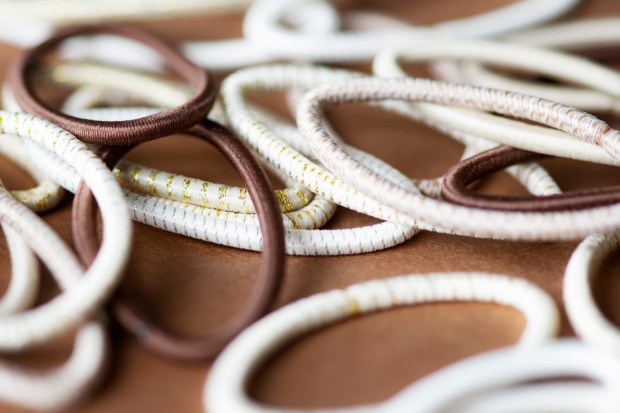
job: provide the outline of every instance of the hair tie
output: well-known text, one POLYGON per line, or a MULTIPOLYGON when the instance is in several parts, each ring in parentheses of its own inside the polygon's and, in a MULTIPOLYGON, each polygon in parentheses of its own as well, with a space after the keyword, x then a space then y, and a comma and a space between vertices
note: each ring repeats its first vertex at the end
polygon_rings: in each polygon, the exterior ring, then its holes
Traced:
POLYGON ((317 158, 334 174, 356 190, 406 217, 472 236, 529 240, 574 239, 599 231, 609 232, 620 226, 620 221, 609 218, 617 215, 617 205, 560 213, 511 213, 473 209, 437 201, 393 184, 387 179, 359 162, 349 154, 332 138, 323 125, 323 111, 333 105, 356 102, 367 103, 385 100, 398 100, 408 102, 423 101, 454 105, 492 112, 541 123, 570 133, 582 140, 598 144, 614 156, 618 156, 620 132, 609 127, 606 123, 587 113, 542 99, 510 92, 422 79, 392 79, 359 78, 344 80, 315 88, 306 94, 298 110, 297 120, 301 131, 317 158))
POLYGON ((415 407, 415 411, 421 413, 433 413, 450 410, 465 413, 492 413, 496 412, 517 413, 551 411, 565 411, 559 406, 568 406, 569 411, 600 412, 610 412, 620 410, 620 403, 617 396, 620 389, 620 363, 617 356, 572 339, 561 339, 528 349, 510 348, 493 350, 461 360, 417 381, 394 396, 377 411, 381 413, 401 413, 415 407), (598 398, 592 399, 592 390, 584 393, 584 387, 576 387, 587 400, 578 400, 570 392, 577 383, 566 382, 566 377, 583 378, 596 383, 598 398), (549 389, 551 385, 552 397, 546 393, 549 389), (585 408, 575 410, 582 403, 585 408), (568 404, 569 400, 576 404, 568 404), (526 384, 533 381, 537 383, 526 384))
MULTIPOLYGON (((233 341, 216 360, 209 373, 204 389, 204 408, 213 413, 228 412, 250 413, 264 411, 265 407, 251 400, 247 394, 246 385, 258 366, 291 341, 328 325, 361 315, 393 308, 436 302, 473 301, 478 302, 491 302, 512 307, 522 312, 526 320, 526 326, 519 342, 519 347, 532 348, 555 336, 559 325, 559 316, 553 300, 542 290, 525 280, 484 273, 437 273, 431 274, 402 276, 356 284, 342 290, 333 290, 296 301, 270 314, 248 328, 233 341)), ((269 411, 282 412, 288 410, 269 407, 269 411)))
POLYGON ((571 256, 564 273, 563 290, 563 297, 569 320, 577 335, 586 342, 613 352, 620 355, 620 331, 616 325, 607 318, 599 308, 592 290, 593 279, 597 271, 599 271, 606 259, 620 245, 617 233, 606 235, 593 235, 588 237, 580 243, 571 256))
MULTIPOLYGON (((74 255, 58 236, 35 214, 26 206, 10 196, 4 187, 0 186, 0 215, 12 258, 15 278, 11 283, 8 292, 0 303, 0 340, 3 350, 16 351, 31 347, 44 339, 68 331, 79 323, 69 324, 63 311, 70 308, 67 297, 75 288, 83 293, 87 292, 81 279, 85 276, 74 255), (27 310, 36 296, 38 281, 38 264, 34 258, 30 247, 36 248, 40 256, 64 292, 61 296, 33 310, 27 310), (25 270, 31 272, 26 274, 20 272, 25 270)), ((0 400, 31 409, 39 410, 64 409, 78 401, 97 384, 107 360, 107 338, 100 320, 93 320, 79 327, 72 354, 61 366, 45 371, 23 368, 9 362, 0 362, 0 400)), ((2 116, 4 126, 11 123, 11 114, 4 112, 2 116)), ((83 312, 78 305, 71 317, 81 317, 83 312)), ((28 128, 34 125, 22 118, 22 123, 28 128)), ((82 297, 82 303, 90 304, 90 297, 82 297)), ((113 272, 115 262, 111 262, 113 272)), ((59 144, 63 144, 61 136, 59 144)))
POLYGON ((14 217, 6 223, 25 239, 58 280, 62 287, 67 289, 63 294, 40 306, 20 313, 0 318, 0 351, 20 351, 67 332, 91 316, 117 285, 126 264, 131 244, 131 222, 123 195, 111 172, 84 144, 64 130, 44 120, 24 113, 0 112, 2 130, 11 132, 24 139, 32 140, 66 160, 79 173, 92 189, 101 207, 105 237, 102 246, 93 266, 85 273, 75 256, 68 249, 62 240, 29 209, 5 193, 0 194, 6 207, 0 215, 14 217))
POLYGON ((456 164, 444 175, 441 194, 443 199, 455 204, 476 208, 506 211, 539 211, 543 212, 554 211, 576 210, 614 204, 620 202, 620 186, 573 191, 557 194, 527 198, 512 196, 500 196, 476 193, 468 189, 468 185, 481 178, 515 164, 536 160, 545 156, 536 153, 520 150, 505 146, 501 146, 473 156, 456 164))
POLYGON ((342 32, 333 34, 317 35, 313 33, 310 35, 290 29, 281 24, 282 16, 289 12, 295 12, 304 0, 258 0, 247 11, 244 22, 244 35, 252 41, 256 47, 269 53, 278 58, 307 61, 338 62, 369 60, 377 53, 388 45, 395 47, 421 43, 438 35, 453 38, 495 36, 502 33, 541 23, 565 13, 577 4, 578 0, 522 0, 490 12, 458 20, 447 21, 426 27, 398 27, 394 29, 380 31, 342 32))
MULTIPOLYGON (((486 41, 442 41, 436 40, 417 47, 379 53, 373 63, 373 72, 382 77, 408 77, 401 65, 411 62, 424 63, 443 59, 456 60, 471 60, 511 68, 531 71, 584 86, 605 97, 581 103, 586 107, 576 106, 583 110, 600 107, 601 101, 616 102, 614 94, 620 96, 620 88, 610 88, 608 84, 620 84, 620 76, 614 71, 581 58, 549 50, 520 45, 486 41)), ((419 102, 383 102, 382 105, 452 136, 456 133, 470 135, 521 149, 568 158, 616 166, 620 166, 620 161, 602 148, 587 142, 576 139, 568 133, 525 123, 479 111, 419 102)), ((441 73, 447 80, 465 82, 458 72, 456 77, 441 73)), ((572 95, 568 95, 569 103, 577 103, 572 95)), ((567 97, 556 96, 563 105, 567 97)))
MULTIPOLYGON (((259 269, 256 285, 245 307, 235 316, 206 338, 200 339, 181 338, 165 331, 152 323, 132 304, 123 299, 116 300, 113 305, 114 314, 124 327, 134 334, 143 345, 155 352, 171 358, 190 360, 214 357, 228 342, 242 330, 269 311, 276 297, 281 284, 284 268, 284 231, 279 207, 266 175, 243 144, 228 131, 216 123, 207 121, 190 129, 187 133, 204 140, 213 145, 224 154, 244 180, 258 216, 262 237, 263 261, 259 269)), ((98 246, 95 217, 94 200, 87 186, 82 182, 76 193, 72 219, 75 244, 79 254, 84 263, 90 265, 97 254, 98 246)), ((111 167, 132 148, 127 146, 106 148, 101 153, 103 160, 111 167)))
POLYGON ((129 145, 170 135, 189 128, 204 119, 213 105, 216 93, 216 88, 205 71, 187 60, 164 42, 140 30, 122 26, 102 26, 84 26, 62 30, 38 46, 24 53, 12 68, 10 75, 12 89, 18 103, 24 110, 45 118, 61 126, 87 143, 110 145, 129 145), (35 95, 29 82, 30 73, 37 68, 44 55, 54 49, 65 40, 80 35, 93 35, 95 34, 113 34, 137 41, 148 46, 161 55, 176 74, 188 81, 192 90, 192 99, 180 106, 138 119, 122 121, 96 121, 71 117, 49 107, 35 95))

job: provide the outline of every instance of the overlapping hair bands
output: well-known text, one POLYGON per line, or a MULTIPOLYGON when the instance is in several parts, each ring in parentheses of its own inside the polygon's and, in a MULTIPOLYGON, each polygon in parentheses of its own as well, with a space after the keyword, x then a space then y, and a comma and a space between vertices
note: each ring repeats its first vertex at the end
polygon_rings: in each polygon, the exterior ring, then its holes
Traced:
MULTIPOLYGON (((263 377, 262 367, 290 345, 324 328, 372 313, 406 307, 485 303, 484 315, 494 317, 494 304, 520 312, 525 326, 509 347, 476 354, 423 376, 381 401, 338 406, 337 411, 379 413, 416 412, 514 413, 550 411, 620 412, 620 333, 597 300, 596 281, 618 244, 620 187, 612 185, 562 191, 567 178, 544 166, 554 157, 620 167, 620 132, 615 126, 619 111, 620 75, 606 60, 620 41, 619 18, 549 22, 579 8, 576 0, 521 0, 477 14, 427 25, 361 8, 360 4, 312 0, 200 1, 0 0, 4 17, 0 39, 24 47, 3 80, 0 119, 0 153, 32 177, 30 185, 12 190, 0 183, 0 221, 11 266, 0 302, 0 355, 18 355, 71 334, 72 352, 56 367, 41 370, 14 360, 0 360, 0 402, 39 411, 71 409, 79 403, 99 403, 96 394, 115 384, 124 361, 111 365, 126 334, 167 368, 205 370, 202 393, 191 394, 208 413, 335 411, 328 406, 309 409, 254 400, 249 382, 263 377), (162 258, 180 269, 165 274, 176 287, 191 277, 209 277, 209 262, 224 255, 232 260, 261 254, 255 268, 246 263, 216 275, 228 278, 242 277, 246 286, 232 292, 220 284, 191 294, 228 315, 213 329, 191 336, 146 311, 155 305, 120 287, 124 279, 137 275, 155 283, 161 274, 142 274, 141 257, 131 254, 153 229, 133 235, 133 226, 142 223, 175 240, 162 258), (193 136, 215 148, 236 171, 241 183, 231 184, 224 165, 207 178, 173 170, 187 159, 166 159, 169 170, 149 156, 137 163, 125 156, 139 145, 164 138, 184 144, 176 135, 193 136), (385 144, 412 163, 423 160, 407 139, 435 139, 433 133, 413 126, 416 121, 462 145, 462 152, 438 174, 409 176, 379 150, 385 144), (206 38, 198 33, 169 42, 132 25, 137 22, 167 21, 242 13, 238 38, 206 38), (385 139, 393 125, 387 120, 362 139, 341 123, 332 108, 361 104, 405 118, 403 139, 395 143, 385 139), (553 277, 548 267, 517 257, 504 269, 489 254, 519 250, 512 240, 531 247, 532 242, 579 241, 571 256, 571 244, 550 244, 549 255, 564 252, 568 264, 553 277), (504 170, 530 195, 493 194, 476 185, 504 170), (438 233, 446 244, 469 245, 466 237, 492 240, 493 252, 480 239, 466 262, 431 245, 438 233), (205 262, 184 263, 175 247, 193 237, 192 254, 205 262), (48 300, 47 271, 60 290, 48 300), (394 271, 395 266, 418 265, 419 257, 427 267, 394 271), (562 295, 542 288, 552 282, 562 286, 562 295), (556 338, 572 330, 576 338, 556 338), (231 299, 245 287, 243 299, 231 299)), ((364 125, 374 120, 354 111, 349 116, 364 125)), ((389 344, 377 337, 376 351, 390 353, 389 344)), ((217 161, 205 154, 200 167, 217 161)), ((164 388, 168 377, 153 377, 164 388)), ((444 160, 442 152, 425 162, 444 160)), ((161 292, 175 298, 176 288, 161 292)), ((200 321, 205 314, 188 315, 200 321)))

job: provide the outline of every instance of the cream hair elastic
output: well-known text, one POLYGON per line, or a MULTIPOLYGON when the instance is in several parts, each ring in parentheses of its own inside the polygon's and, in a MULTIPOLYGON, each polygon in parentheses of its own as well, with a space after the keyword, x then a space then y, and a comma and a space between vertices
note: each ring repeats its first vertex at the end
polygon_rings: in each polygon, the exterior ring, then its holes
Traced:
POLYGON ((620 410, 620 359, 615 355, 569 338, 553 342, 543 343, 537 347, 524 350, 517 347, 491 351, 465 359, 442 369, 414 383, 397 394, 381 407, 380 413, 399 413, 411 411, 418 413, 433 413, 550 412, 614 412, 620 410), (538 380, 565 379, 569 377, 580 377, 596 382, 599 389, 596 400, 592 396, 592 385, 585 387, 580 382, 577 386, 578 394, 586 399, 577 399, 570 392, 574 390, 576 385, 569 382, 549 384, 525 385, 528 381, 538 380))
MULTIPOLYGON (((526 326, 519 341, 519 346, 524 350, 542 343, 555 335, 559 325, 558 312, 552 299, 542 290, 525 280, 484 273, 438 273, 434 274, 411 275, 371 281, 351 286, 343 290, 335 290, 305 298, 290 304, 268 315, 248 328, 232 342, 216 360, 210 371, 204 390, 204 408, 211 413, 234 412, 238 413, 271 412, 300 412, 304 410, 279 408, 262 405, 250 399, 246 389, 248 381, 264 361, 293 340, 326 326, 360 315, 393 308, 435 302, 471 301, 478 302, 489 302, 512 307, 522 312, 526 320, 526 326)), ((380 405, 366 405, 344 409, 340 411, 370 412, 379 411, 380 405)))
MULTIPOLYGON (((12 282, 7 293, 0 302, 0 323, 3 327, 0 334, 3 344, 7 342, 12 346, 16 339, 25 346, 31 345, 33 341, 38 344, 40 339, 27 331, 27 326, 13 324, 34 301, 38 288, 38 264, 27 244, 47 243, 51 252, 57 260, 70 259, 64 262, 58 261, 50 269, 63 290, 69 289, 79 283, 84 274, 79 267, 72 252, 68 248, 49 228, 46 224, 26 207, 12 198, 4 188, 0 186, 0 215, 11 253, 15 278, 12 282)), ((100 321, 90 321, 78 329, 73 352, 69 358, 61 366, 45 371, 22 368, 13 363, 0 361, 0 400, 31 409, 48 411, 64 409, 80 400, 97 384, 107 359, 107 337, 100 321)), ((31 316, 34 312, 43 319, 46 315, 44 311, 39 309, 28 312, 31 316)), ((52 324, 61 320, 49 318, 43 323, 52 324)), ((48 263, 52 261, 49 256, 41 258, 48 263)), ((44 305, 44 310, 50 311, 49 305, 44 305)), ((7 117, 3 113, 3 126, 7 117)), ((66 331, 71 327, 60 326, 66 331)))
POLYGON ((65 360, 61 366, 46 370, 37 370, 22 368, 12 363, 0 361, 0 401, 39 411, 62 411, 83 400, 92 389, 97 386, 106 367, 108 347, 108 341, 101 321, 90 321, 78 329, 72 354, 65 360))
POLYGON ((619 246, 618 234, 592 235, 584 240, 573 253, 565 270, 563 288, 563 296, 567 313, 571 324, 580 338, 589 343, 620 354, 620 332, 615 324, 608 320, 597 305, 592 289, 592 282, 595 275, 600 269, 608 256, 619 246))
POLYGON ((244 22, 244 35, 258 48, 278 58, 307 61, 339 62, 369 60, 387 45, 391 47, 400 47, 408 45, 422 43, 430 38, 443 36, 453 38, 495 36, 503 33, 544 22, 564 14, 577 4, 577 0, 521 0, 499 9, 483 14, 458 20, 447 21, 427 27, 399 27, 395 29, 379 31, 361 31, 320 34, 307 34, 287 28, 280 23, 282 16, 296 12, 307 0, 257 0, 247 11, 244 22))
MULTIPOLYGON (((617 47, 620 42, 620 19, 616 17, 609 17, 565 22, 544 27, 510 34, 503 39, 507 41, 540 47, 560 49, 568 51, 590 49, 617 47)), ((617 115, 619 107, 616 99, 610 102, 610 97, 603 95, 597 90, 580 89, 569 86, 554 86, 531 83, 509 78, 498 73, 492 72, 486 68, 472 63, 467 69, 467 77, 481 83, 509 85, 517 90, 537 90, 544 97, 570 97, 598 108, 598 111, 609 111, 617 115)), ((565 103, 560 99, 554 99, 559 101, 565 103)))
POLYGON ((25 139, 32 140, 52 151, 73 166, 93 190, 102 212, 105 234, 101 250, 91 268, 85 273, 74 254, 70 252, 62 240, 30 210, 5 192, 0 195, 3 200, 0 216, 6 217, 4 222, 25 239, 50 270, 58 278, 60 285, 67 290, 61 295, 34 309, 0 318, 0 351, 20 351, 65 333, 88 318, 108 296, 116 286, 127 262, 131 244, 131 221, 122 193, 112 174, 99 159, 71 134, 48 122, 30 115, 0 111, 2 132, 9 132, 25 139))
MULTIPOLYGON (((39 267, 35 256, 26 243, 16 232, 2 223, 2 229, 5 235, 11 259, 12 267, 11 281, 5 294, 0 299, 0 315, 10 314, 27 309, 32 305, 37 297, 39 282, 39 267)), ((0 154, 10 159, 26 170, 39 182, 38 186, 28 190, 18 190, 10 192, 15 198, 37 212, 45 211, 57 205, 62 198, 64 192, 59 186, 43 176, 39 170, 33 165, 25 151, 21 140, 13 135, 0 135, 0 154)))
MULTIPOLYGON (((611 128, 604 122, 584 112, 542 99, 510 92, 422 79, 388 79, 358 78, 341 81, 318 87, 306 94, 298 110, 298 125, 317 158, 336 176, 358 191, 388 207, 391 214, 386 218, 393 221, 416 220, 445 229, 474 236, 510 239, 541 240, 575 239, 592 233, 610 231, 620 226, 613 218, 617 213, 618 206, 601 207, 580 211, 549 213, 507 213, 466 208, 445 203, 419 194, 396 185, 357 161, 351 156, 328 134, 323 126, 323 111, 333 105, 355 102, 374 102, 386 100, 398 100, 408 102, 424 101, 465 107, 492 112, 541 123, 570 133, 583 140, 598 144, 611 154, 618 157, 619 153, 620 132, 611 128)), ((312 189, 321 192, 324 186, 322 181, 307 175, 306 180, 313 183, 312 189)))
POLYGON ((39 285, 39 270, 38 263, 34 254, 28 247, 27 243, 9 227, 3 224, 1 227, 6 239, 12 266, 10 283, 5 293, 0 298, 0 316, 13 313, 24 310, 33 305, 36 299, 39 285))
MULTIPOLYGON (((603 102, 612 105, 620 94, 620 75, 614 71, 581 58, 552 51, 525 46, 485 41, 471 41, 435 41, 412 48, 382 52, 375 59, 373 66, 374 73, 382 77, 402 77, 407 76, 401 65, 408 63, 430 62, 445 59, 472 60, 511 68, 531 71, 585 86, 596 91, 601 96, 594 105, 582 100, 579 108, 585 110, 600 108, 603 102)), ((484 112, 419 102, 414 103, 394 102, 385 102, 386 105, 403 114, 449 134, 461 132, 522 149, 557 156, 618 166, 620 161, 598 146, 578 139, 564 132, 511 120, 484 112)), ((569 104, 578 102, 574 99, 569 99, 569 104)))
MULTIPOLYGON (((323 89, 329 89, 343 79, 351 79, 346 82, 382 82, 362 75, 355 77, 349 72, 323 68, 290 66, 266 66, 238 71, 226 79, 222 86, 222 100, 231 125, 261 156, 299 182, 307 186, 314 192, 326 197, 341 205, 378 218, 402 223, 409 226, 418 224, 421 228, 438 231, 451 231, 472 234, 471 230, 463 231, 463 228, 447 228, 437 219, 433 222, 414 219, 396 211, 383 202, 368 196, 363 191, 348 184, 321 165, 315 162, 285 143, 271 131, 269 125, 260 122, 247 106, 244 96, 250 91, 280 91, 292 88, 308 89, 321 84, 323 89)), ((390 178, 385 179, 397 188, 401 185, 390 178)), ((446 204, 433 200, 433 205, 442 205, 447 208, 446 204)), ((444 217, 443 213, 433 210, 437 217, 444 217)), ((370 170, 375 170, 369 165, 365 165, 370 170)), ((406 84, 407 80, 397 81, 406 84)), ((405 192, 416 193, 400 188, 405 192)), ((419 200, 431 200, 418 197, 419 200)), ((487 237, 493 234, 485 233, 487 237)), ((383 173, 378 174, 385 177, 383 173)))

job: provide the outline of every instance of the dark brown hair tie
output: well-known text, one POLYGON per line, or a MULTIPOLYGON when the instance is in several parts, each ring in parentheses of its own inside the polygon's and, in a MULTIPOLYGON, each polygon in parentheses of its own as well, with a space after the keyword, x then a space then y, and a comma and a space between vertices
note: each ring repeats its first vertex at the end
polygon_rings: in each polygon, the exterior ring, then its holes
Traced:
POLYGON ((70 28, 59 31, 52 37, 34 48, 23 53, 11 70, 10 75, 11 87, 17 101, 24 111, 40 116, 64 128, 85 142, 106 145, 130 145, 170 135, 188 129, 205 118, 213 105, 217 91, 215 86, 205 71, 188 60, 163 41, 141 30, 130 27, 109 25, 95 25, 70 28), (189 83, 193 93, 191 100, 183 105, 135 120, 115 121, 101 121, 81 119, 64 114, 49 107, 35 95, 29 80, 30 75, 40 64, 44 56, 55 49, 62 42, 75 35, 113 34, 132 39, 152 48, 164 59, 174 72, 182 77, 189 83))
POLYGON ((464 160, 452 167, 443 177, 441 194, 444 200, 469 207, 506 211, 533 212, 572 210, 591 208, 620 202, 620 186, 571 191, 567 193, 533 197, 522 197, 500 196, 475 193, 469 190, 467 186, 480 178, 519 163, 526 162, 545 157, 545 155, 505 146, 501 146, 486 151, 464 160))
MULTIPOLYGON (((189 129, 186 133, 207 141, 224 154, 244 180, 258 216, 263 239, 263 259, 259 269, 256 284, 246 304, 240 312, 206 338, 185 338, 174 335, 156 326, 133 304, 119 297, 112 301, 112 310, 115 316, 124 327, 137 337, 140 342, 149 349, 167 357, 184 360, 208 359, 216 356, 223 347, 246 327, 269 311, 277 295, 283 277, 285 253, 284 228, 278 202, 270 185, 268 177, 247 148, 227 129, 211 121, 204 122, 189 129)), ((96 256, 99 246, 97 235, 95 201, 88 187, 82 180, 75 196, 72 217, 73 236, 78 253, 85 265, 90 265, 96 256)), ((111 168, 133 147, 105 147, 100 153, 107 165, 111 168)))

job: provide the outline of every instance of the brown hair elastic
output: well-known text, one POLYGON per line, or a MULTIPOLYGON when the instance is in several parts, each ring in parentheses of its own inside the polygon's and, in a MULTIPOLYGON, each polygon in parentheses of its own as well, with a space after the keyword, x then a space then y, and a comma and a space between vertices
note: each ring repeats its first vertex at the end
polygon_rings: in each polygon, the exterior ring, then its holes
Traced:
POLYGON ((519 163, 531 161, 545 157, 545 155, 505 146, 500 146, 481 153, 457 163, 443 177, 441 193, 444 200, 460 205, 478 208, 504 211, 539 212, 585 209, 612 204, 620 202, 620 186, 580 190, 546 196, 528 197, 522 197, 500 196, 476 193, 469 190, 467 186, 480 178, 519 163))
POLYGON ((106 145, 130 145, 174 134, 188 129, 206 117, 213 105, 217 91, 213 82, 205 71, 188 60, 163 41, 141 30, 132 27, 108 25, 74 27, 62 30, 38 46, 23 53, 11 69, 10 76, 11 87, 17 101, 24 111, 40 116, 63 127, 84 142, 106 145), (74 36, 108 34, 121 36, 141 43, 153 49, 163 58, 174 72, 185 79, 189 84, 193 93, 192 98, 183 105, 135 120, 113 121, 99 121, 76 118, 62 113, 48 106, 34 92, 29 78, 31 73, 37 69, 46 54, 54 50, 62 42, 74 36))
MULTIPOLYGON (((185 360, 207 359, 216 356, 224 346, 246 327, 268 312, 276 297, 283 277, 285 253, 284 228, 279 205, 265 173, 247 148, 227 129, 211 121, 206 120, 190 129, 186 133, 207 141, 224 154, 244 180, 257 213, 263 240, 263 257, 254 289, 244 307, 234 316, 206 338, 193 338, 179 337, 156 326, 141 312, 135 304, 119 297, 112 301, 112 311, 120 323, 138 338, 141 343, 149 349, 167 357, 185 360)), ((72 219, 73 235, 77 251, 85 265, 90 265, 96 256, 99 246, 96 228, 96 220, 95 199, 83 180, 75 194, 72 219)), ((101 156, 111 169, 132 147, 123 147, 108 147, 102 150, 101 156)))

